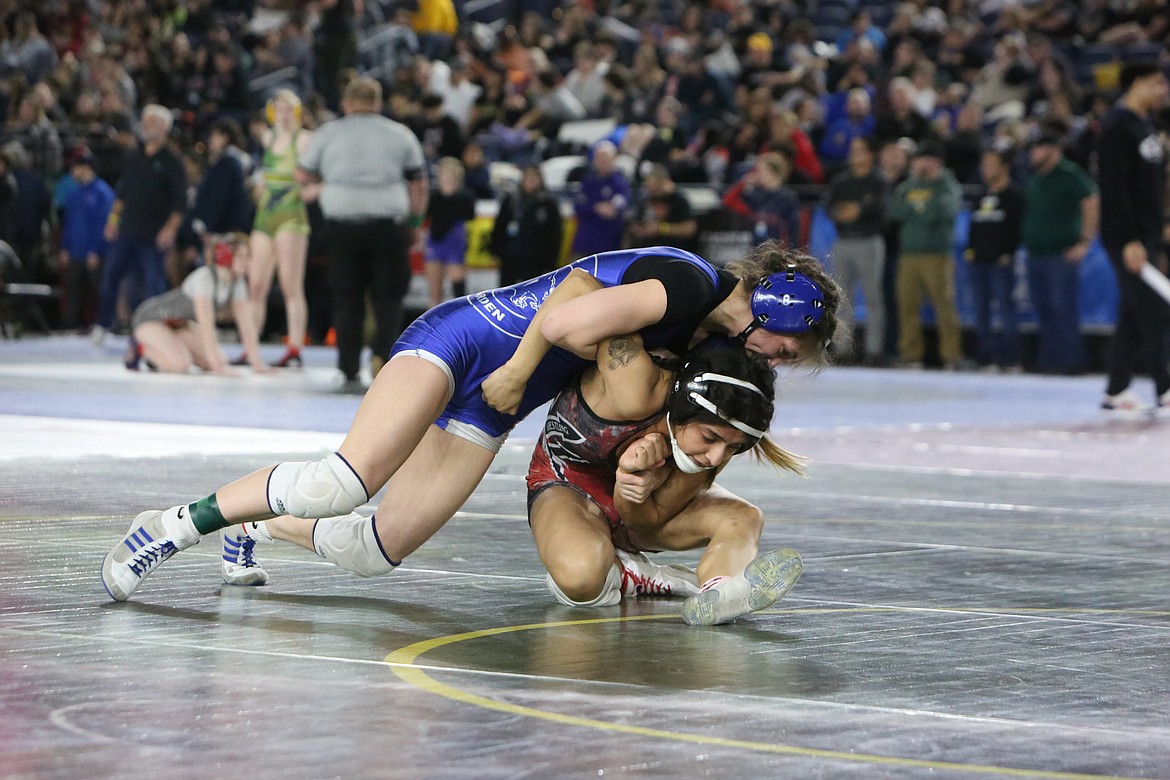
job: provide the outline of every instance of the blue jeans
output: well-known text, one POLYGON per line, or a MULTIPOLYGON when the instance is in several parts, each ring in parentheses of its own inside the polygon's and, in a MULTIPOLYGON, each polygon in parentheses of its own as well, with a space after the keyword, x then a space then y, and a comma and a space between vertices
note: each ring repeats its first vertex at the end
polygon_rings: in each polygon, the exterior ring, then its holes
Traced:
POLYGON ((974 307, 978 356, 982 363, 1007 367, 1020 365, 1020 345, 1017 308, 1013 295, 1015 280, 1014 266, 1001 264, 973 263, 968 268, 974 307), (993 310, 998 312, 1000 327, 997 334, 993 326, 993 310))
POLYGON ((132 282, 128 291, 128 302, 131 313, 143 299, 166 293, 168 286, 163 252, 156 245, 153 238, 147 239, 119 235, 109 246, 103 264, 97 319, 97 325, 109 329, 114 321, 119 290, 123 281, 130 276, 132 282))
POLYGON ((1028 257, 1028 274, 1031 299, 1035 308, 1038 321, 1039 346, 1037 367, 1041 372, 1058 373, 1078 373, 1084 370, 1084 362, 1079 313, 1079 288, 1080 264, 1068 261, 1062 254, 1028 257))

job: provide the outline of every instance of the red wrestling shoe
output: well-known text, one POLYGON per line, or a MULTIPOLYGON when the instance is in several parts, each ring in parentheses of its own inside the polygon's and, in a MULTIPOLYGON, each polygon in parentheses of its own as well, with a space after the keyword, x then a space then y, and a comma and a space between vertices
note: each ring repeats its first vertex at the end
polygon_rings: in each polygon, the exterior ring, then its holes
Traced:
POLYGON ((289 346, 283 356, 279 359, 271 363, 270 366, 277 368, 303 367, 303 360, 299 348, 295 347, 289 346))

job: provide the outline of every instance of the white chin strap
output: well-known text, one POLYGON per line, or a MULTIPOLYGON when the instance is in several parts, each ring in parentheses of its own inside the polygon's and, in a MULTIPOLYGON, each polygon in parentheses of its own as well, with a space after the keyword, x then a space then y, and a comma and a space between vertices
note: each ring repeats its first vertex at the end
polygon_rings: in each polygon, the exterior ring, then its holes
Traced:
POLYGON ((673 457, 675 464, 683 473, 692 474, 697 474, 715 467, 703 467, 681 449, 675 436, 670 420, 670 415, 667 413, 666 419, 673 457))

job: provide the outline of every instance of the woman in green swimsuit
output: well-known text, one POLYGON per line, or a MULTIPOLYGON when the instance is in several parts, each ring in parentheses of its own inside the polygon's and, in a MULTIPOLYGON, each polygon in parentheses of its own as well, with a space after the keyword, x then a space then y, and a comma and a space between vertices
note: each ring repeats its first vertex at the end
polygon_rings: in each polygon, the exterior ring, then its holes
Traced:
POLYGON ((286 354, 273 365, 280 367, 302 364, 300 349, 304 342, 307 323, 307 308, 304 286, 309 230, 308 216, 295 175, 298 160, 308 146, 312 133, 301 128, 301 100, 291 90, 279 90, 268 103, 266 111, 271 128, 265 132, 263 140, 262 184, 258 185, 257 211, 251 235, 251 272, 249 276, 249 295, 257 320, 258 331, 262 333, 266 315, 266 304, 274 273, 278 275, 285 306, 288 338, 286 354))

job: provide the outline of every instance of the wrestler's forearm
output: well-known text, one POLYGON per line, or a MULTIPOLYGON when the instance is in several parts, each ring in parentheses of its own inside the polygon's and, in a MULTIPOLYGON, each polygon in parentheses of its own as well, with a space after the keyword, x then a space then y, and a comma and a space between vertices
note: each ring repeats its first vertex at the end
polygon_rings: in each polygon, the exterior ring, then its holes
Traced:
POLYGON ((624 524, 632 530, 647 533, 655 531, 679 514, 706 485, 710 474, 688 475, 670 466, 661 470, 666 477, 644 502, 636 503, 625 498, 615 491, 614 497, 615 507, 624 524))

